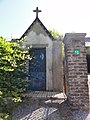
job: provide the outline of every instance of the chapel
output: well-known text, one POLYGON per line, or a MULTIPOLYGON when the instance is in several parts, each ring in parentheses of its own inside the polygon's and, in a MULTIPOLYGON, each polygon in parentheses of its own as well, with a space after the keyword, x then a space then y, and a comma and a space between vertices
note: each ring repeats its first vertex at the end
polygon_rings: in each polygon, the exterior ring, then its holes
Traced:
MULTIPOLYGON (((88 40, 90 44, 90 38, 85 38, 86 34, 87 33, 66 33, 63 40, 64 46, 65 57, 63 61, 62 52, 62 40, 60 39, 58 40, 54 39, 50 32, 47 29, 41 21, 38 16, 38 13, 42 11, 38 9, 38 7, 35 8, 37 9, 32 12, 36 12, 36 18, 24 33, 21 37, 20 39, 25 38, 25 39, 22 44, 22 45, 27 47, 32 46, 30 53, 33 57, 32 61, 28 60, 26 66, 30 77, 26 78, 30 81, 30 84, 28 86, 28 90, 37 91, 59 91, 60 93, 63 92, 67 95, 68 102, 72 107, 72 109, 81 109, 88 110, 89 104, 89 92, 88 76, 87 69, 88 67, 88 72, 90 72, 89 63, 90 65, 90 45, 88 44, 88 40), (87 61, 86 59, 87 57, 87 61)), ((13 39, 13 41, 17 41, 15 40, 13 39)))
POLYGON ((38 9, 38 7, 32 12, 36 12, 36 17, 35 19, 25 32, 21 37, 20 39, 24 38, 26 35, 25 41, 24 39, 23 45, 28 47, 29 46, 31 45, 32 47, 32 53, 30 54, 33 54, 34 58, 32 61, 28 61, 27 65, 28 71, 30 75, 31 76, 27 79, 32 81, 31 82, 29 86, 30 91, 31 90, 36 90, 34 91, 40 90, 40 91, 44 90, 53 91, 63 91, 63 70, 62 53, 62 41, 60 40, 55 40, 51 34, 44 25, 41 21, 38 16, 38 13, 42 11, 38 9))

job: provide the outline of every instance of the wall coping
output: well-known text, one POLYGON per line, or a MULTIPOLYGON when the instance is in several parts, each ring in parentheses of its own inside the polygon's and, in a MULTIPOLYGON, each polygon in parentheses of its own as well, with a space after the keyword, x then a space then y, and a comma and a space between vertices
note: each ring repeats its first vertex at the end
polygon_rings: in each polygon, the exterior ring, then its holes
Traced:
POLYGON ((63 40, 64 42, 69 40, 84 40, 86 35, 86 33, 66 33, 63 40), (74 39, 72 39, 72 38, 73 38, 74 39))

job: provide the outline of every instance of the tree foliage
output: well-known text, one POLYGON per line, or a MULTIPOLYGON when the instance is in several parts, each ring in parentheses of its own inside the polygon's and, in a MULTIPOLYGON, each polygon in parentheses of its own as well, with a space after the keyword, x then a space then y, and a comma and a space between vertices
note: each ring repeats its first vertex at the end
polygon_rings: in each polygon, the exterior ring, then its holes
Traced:
POLYGON ((30 56, 27 48, 26 50, 24 46, 23 48, 21 44, 23 41, 21 40, 16 43, 17 42, 7 42, 4 38, 0 37, 0 111, 7 112, 5 113, 10 112, 4 107, 8 104, 9 100, 11 103, 11 101, 15 102, 19 102, 21 101, 20 96, 20 94, 26 90, 27 86, 27 81, 25 79, 28 75, 25 65, 26 65, 26 61, 30 59, 30 56))
POLYGON ((48 31, 52 34, 51 35, 56 39, 61 38, 63 38, 63 34, 61 34, 57 31, 54 29, 48 31))

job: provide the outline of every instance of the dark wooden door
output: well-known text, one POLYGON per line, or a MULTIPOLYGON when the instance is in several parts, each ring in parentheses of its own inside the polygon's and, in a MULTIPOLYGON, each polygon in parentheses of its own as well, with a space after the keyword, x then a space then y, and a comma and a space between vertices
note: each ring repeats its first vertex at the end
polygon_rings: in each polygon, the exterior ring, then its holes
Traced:
POLYGON ((45 90, 46 88, 46 49, 44 48, 34 48, 33 50, 32 48, 31 54, 33 57, 33 58, 29 63, 29 73, 30 75, 29 80, 31 80, 31 82, 29 86, 29 89, 32 90, 45 90))

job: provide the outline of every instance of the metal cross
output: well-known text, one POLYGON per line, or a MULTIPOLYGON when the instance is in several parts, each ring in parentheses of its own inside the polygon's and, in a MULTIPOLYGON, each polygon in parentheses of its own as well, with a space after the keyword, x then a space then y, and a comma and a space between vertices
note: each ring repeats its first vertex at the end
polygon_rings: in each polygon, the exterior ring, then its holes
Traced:
POLYGON ((36 12, 36 18, 38 18, 38 13, 41 12, 43 12, 37 8, 39 7, 36 7, 36 10, 33 10, 33 12, 36 12))

